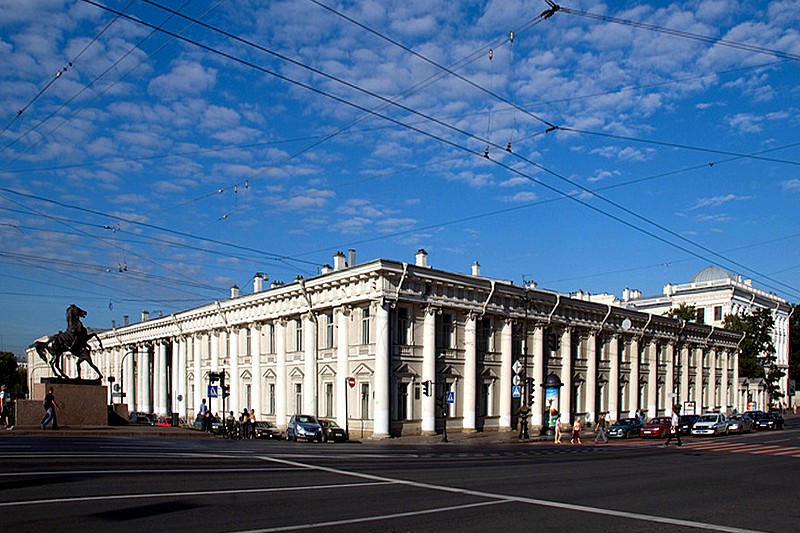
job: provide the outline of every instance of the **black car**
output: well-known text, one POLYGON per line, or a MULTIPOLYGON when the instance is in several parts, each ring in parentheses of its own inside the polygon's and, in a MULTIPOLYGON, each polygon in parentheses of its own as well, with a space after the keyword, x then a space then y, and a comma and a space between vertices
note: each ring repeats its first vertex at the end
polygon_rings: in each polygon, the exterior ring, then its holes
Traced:
POLYGON ((279 428, 274 424, 268 421, 257 421, 255 427, 255 438, 281 439, 282 434, 279 428))
POLYGON ((622 418, 612 425, 608 431, 608 436, 614 438, 621 438, 638 437, 643 426, 640 420, 636 418, 622 418))
POLYGON ((155 416, 151 414, 140 412, 134 412, 129 415, 129 422, 130 424, 155 426, 157 424, 157 420, 155 416))
POLYGON ((336 423, 335 421, 327 419, 319 419, 319 422, 323 430, 323 440, 326 442, 330 441, 339 442, 346 442, 348 438, 347 432, 336 423))
POLYGON ((690 435, 695 422, 696 422, 699 417, 698 415, 681 415, 679 418, 678 430, 680 434, 685 435, 690 435))
POLYGON ((762 413, 761 416, 755 419, 754 428, 758 430, 767 430, 784 429, 784 420, 781 414, 776 412, 770 412, 768 413, 762 413))

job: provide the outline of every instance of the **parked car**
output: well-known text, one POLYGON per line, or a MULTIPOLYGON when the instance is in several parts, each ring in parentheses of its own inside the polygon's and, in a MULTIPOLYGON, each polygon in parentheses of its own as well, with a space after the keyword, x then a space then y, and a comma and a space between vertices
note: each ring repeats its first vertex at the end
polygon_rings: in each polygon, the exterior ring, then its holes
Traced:
POLYGON ((644 425, 639 435, 644 438, 648 437, 657 438, 662 438, 666 437, 670 430, 671 426, 671 417, 654 417, 644 425))
POLYGON ((129 415, 129 423, 139 425, 148 425, 152 426, 156 425, 156 420, 154 416, 150 414, 141 412, 134 412, 129 415))
POLYGON ((639 436, 643 426, 640 420, 636 418, 622 418, 612 425, 608 431, 608 436, 614 438, 626 438, 639 436))
POLYGON ((254 437, 256 438, 282 439, 282 432, 276 425, 271 422, 267 421, 256 421, 255 430, 254 437))
POLYGON ((323 440, 323 430, 317 418, 311 415, 296 414, 291 416, 290 420, 287 427, 287 440, 294 440, 295 442, 300 438, 305 439, 310 442, 316 440, 320 442, 323 440))
POLYGON ((681 415, 679 418, 678 430, 680 434, 687 435, 691 435, 691 430, 699 417, 698 415, 692 415, 681 415))
POLYGON ((339 442, 346 442, 349 438, 346 431, 338 425, 335 421, 327 419, 319 419, 319 422, 323 429, 323 440, 326 442, 330 441, 339 442))
POLYGON ((776 412, 770 412, 768 413, 762 413, 760 417, 755 420, 755 428, 759 430, 767 430, 784 429, 784 420, 781 414, 776 412))
POLYGON ((751 432, 753 429, 754 421, 746 414, 737 414, 729 417, 728 420, 728 429, 730 433, 742 433, 751 432))
POLYGON ((718 413, 707 413, 700 416, 693 426, 691 432, 692 436, 729 434, 729 427, 725 415, 718 413))

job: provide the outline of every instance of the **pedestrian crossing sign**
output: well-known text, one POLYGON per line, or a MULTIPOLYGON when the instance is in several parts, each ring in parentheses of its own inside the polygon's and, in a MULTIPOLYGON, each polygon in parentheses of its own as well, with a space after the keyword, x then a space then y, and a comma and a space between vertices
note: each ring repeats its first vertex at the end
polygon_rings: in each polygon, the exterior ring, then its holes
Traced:
POLYGON ((512 386, 512 397, 518 398, 521 397, 521 385, 516 385, 512 386))
POLYGON ((217 398, 218 396, 218 385, 209 385, 208 388, 208 397, 211 398, 217 398))

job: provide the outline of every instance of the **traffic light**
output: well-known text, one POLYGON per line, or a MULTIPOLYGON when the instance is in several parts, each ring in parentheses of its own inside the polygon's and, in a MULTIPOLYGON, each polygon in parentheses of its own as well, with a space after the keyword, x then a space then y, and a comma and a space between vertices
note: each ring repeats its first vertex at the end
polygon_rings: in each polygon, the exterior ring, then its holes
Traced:
POLYGON ((229 397, 230 395, 230 385, 222 385, 221 389, 222 391, 222 397, 225 398, 229 397))
POLYGON ((220 380, 220 373, 218 372, 209 372, 208 376, 209 378, 209 382, 212 383, 216 382, 216 381, 220 380))
POLYGON ((528 378, 527 382, 528 386, 529 396, 530 394, 530 403, 533 404, 535 399, 535 379, 533 378, 528 378))
POLYGON ((423 387, 423 394, 426 396, 431 396, 431 382, 432 381, 428 380, 422 383, 423 387))
POLYGON ((554 352, 558 350, 560 346, 560 340, 559 336, 555 333, 548 333, 546 337, 546 341, 548 349, 552 352, 554 352))

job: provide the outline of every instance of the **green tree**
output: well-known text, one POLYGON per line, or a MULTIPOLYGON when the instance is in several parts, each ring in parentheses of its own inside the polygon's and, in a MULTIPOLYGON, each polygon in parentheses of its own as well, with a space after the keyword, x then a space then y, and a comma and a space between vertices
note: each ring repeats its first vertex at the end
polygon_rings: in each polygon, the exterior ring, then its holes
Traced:
POLYGON ((698 316, 696 307, 693 305, 687 305, 686 303, 682 303, 676 308, 672 308, 664 314, 667 316, 673 318, 678 318, 682 319, 686 321, 696 322, 698 316))
POLYGON ((23 393, 26 385, 26 381, 23 369, 19 368, 16 358, 12 352, 0 352, 0 384, 6 385, 8 389, 17 393, 23 393))
POLYGON ((779 388, 779 381, 785 374, 777 365, 776 351, 772 339, 772 335, 774 327, 774 319, 770 310, 761 308, 743 315, 727 315, 724 320, 724 328, 742 332, 746 335, 740 344, 739 361, 739 376, 753 378, 764 378, 770 404, 782 398, 782 394, 779 388))

